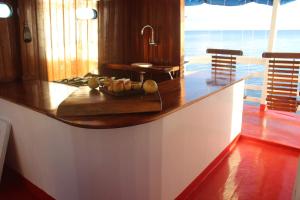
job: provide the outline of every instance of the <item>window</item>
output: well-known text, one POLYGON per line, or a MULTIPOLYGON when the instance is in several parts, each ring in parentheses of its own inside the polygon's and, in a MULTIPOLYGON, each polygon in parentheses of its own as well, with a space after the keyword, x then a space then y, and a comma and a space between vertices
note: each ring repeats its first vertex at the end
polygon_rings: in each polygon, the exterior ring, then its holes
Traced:
POLYGON ((206 48, 217 48, 238 49, 243 50, 244 55, 260 57, 262 53, 267 49, 268 41, 268 36, 270 25, 272 11, 272 7, 255 3, 250 3, 240 6, 219 6, 204 4, 197 6, 186 7, 185 12, 186 16, 185 27, 185 55, 187 56, 187 60, 192 56, 198 56, 206 54, 206 48))

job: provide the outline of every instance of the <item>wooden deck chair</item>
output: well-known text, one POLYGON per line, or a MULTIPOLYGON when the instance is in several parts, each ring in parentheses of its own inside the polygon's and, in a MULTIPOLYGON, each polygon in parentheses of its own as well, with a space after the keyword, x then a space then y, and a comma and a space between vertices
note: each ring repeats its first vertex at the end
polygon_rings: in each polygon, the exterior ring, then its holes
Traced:
POLYGON ((10 133, 11 129, 11 125, 7 122, 3 120, 0 119, 0 181, 1 183, 2 172, 5 159, 6 152, 9 138, 10 133))
POLYGON ((267 108, 273 110, 277 110, 291 112, 296 112, 298 107, 298 103, 297 99, 298 95, 299 71, 300 63, 300 53, 276 53, 266 52, 262 54, 262 58, 269 58, 268 65, 267 90, 267 108))
POLYGON ((213 54, 211 62, 212 68, 211 67, 212 73, 212 79, 213 85, 222 85, 227 84, 229 80, 230 81, 235 80, 236 64, 236 56, 242 56, 243 52, 240 50, 220 49, 212 49, 208 48, 206 52, 210 54, 213 54))

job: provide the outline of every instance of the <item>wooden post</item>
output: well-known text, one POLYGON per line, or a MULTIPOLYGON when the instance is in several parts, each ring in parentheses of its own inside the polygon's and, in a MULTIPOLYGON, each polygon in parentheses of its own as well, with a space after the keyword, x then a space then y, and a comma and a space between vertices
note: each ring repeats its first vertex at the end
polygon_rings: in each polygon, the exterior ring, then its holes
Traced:
MULTIPOLYGON (((277 32, 277 19, 278 9, 280 5, 280 0, 273 0, 273 4, 272 15, 270 31, 269 36, 268 46, 267 51, 269 52, 273 52, 273 50, 276 38, 277 32)), ((265 64, 264 62, 265 68, 263 81, 263 85, 261 99, 261 110, 264 110, 265 108, 267 92, 267 86, 268 68, 268 61, 269 60, 265 59, 265 64)))

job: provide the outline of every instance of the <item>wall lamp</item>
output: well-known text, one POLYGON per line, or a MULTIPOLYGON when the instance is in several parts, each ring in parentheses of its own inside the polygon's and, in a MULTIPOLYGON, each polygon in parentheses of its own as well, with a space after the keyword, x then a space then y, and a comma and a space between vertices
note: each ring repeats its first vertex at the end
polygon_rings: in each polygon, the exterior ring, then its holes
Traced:
POLYGON ((98 15, 97 10, 90 8, 77 8, 76 11, 76 18, 80 20, 83 20, 96 19, 98 15))
POLYGON ((0 3, 0 18, 7 18, 11 17, 13 13, 13 9, 12 8, 9 4, 1 2, 0 3))

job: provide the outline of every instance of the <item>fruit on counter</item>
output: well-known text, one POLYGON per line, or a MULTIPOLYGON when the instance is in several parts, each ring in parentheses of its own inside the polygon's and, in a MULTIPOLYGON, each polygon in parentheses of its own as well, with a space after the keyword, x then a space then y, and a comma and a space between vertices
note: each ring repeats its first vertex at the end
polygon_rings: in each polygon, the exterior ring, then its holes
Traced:
POLYGON ((88 86, 92 89, 94 89, 98 87, 99 85, 97 78, 93 77, 89 79, 88 80, 88 86))
POLYGON ((124 85, 123 80, 113 80, 112 83, 112 88, 113 92, 117 92, 116 93, 124 91, 124 85))
POLYGON ((106 78, 102 79, 99 81, 101 86, 109 87, 107 86, 111 85, 112 81, 116 78, 114 77, 109 77, 111 78, 108 77, 104 77, 106 78))
POLYGON ((111 92, 113 91, 113 89, 112 85, 108 85, 107 88, 108 91, 111 92))
POLYGON ((124 88, 126 91, 131 90, 132 85, 130 79, 126 79, 123 81, 124 87, 124 88))
POLYGON ((146 80, 143 85, 143 88, 146 93, 154 93, 158 91, 158 87, 157 83, 153 80, 146 80))
POLYGON ((141 89, 142 87, 142 83, 140 82, 132 82, 132 89, 137 90, 141 89))

